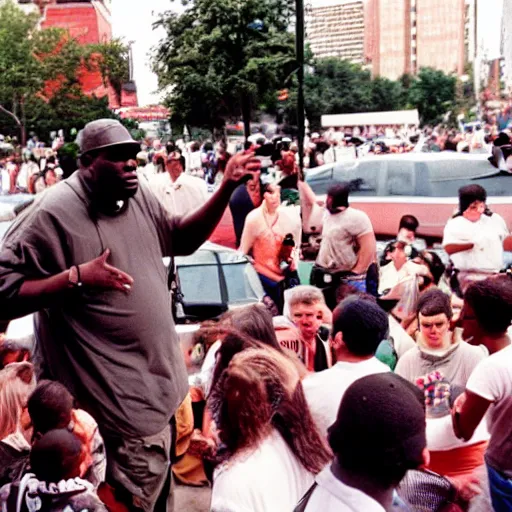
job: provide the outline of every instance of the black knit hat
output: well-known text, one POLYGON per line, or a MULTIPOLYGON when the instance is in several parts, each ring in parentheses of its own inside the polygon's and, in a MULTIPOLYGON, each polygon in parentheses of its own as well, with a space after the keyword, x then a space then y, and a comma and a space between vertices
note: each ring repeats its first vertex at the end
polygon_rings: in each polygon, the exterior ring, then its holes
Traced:
POLYGON ((424 396, 419 389, 398 375, 391 373, 384 373, 367 376, 358 380, 349 387, 343 396, 336 421, 329 429, 328 434, 329 443, 340 464, 349 471, 354 471, 360 474, 391 475, 403 473, 407 470, 417 468, 421 462, 422 453, 426 445, 426 426, 424 396))
POLYGON ((476 201, 481 201, 485 203, 487 199, 487 194, 485 189, 481 186, 476 184, 472 184, 459 188, 459 213, 461 214, 465 212, 469 207, 472 204, 476 201))

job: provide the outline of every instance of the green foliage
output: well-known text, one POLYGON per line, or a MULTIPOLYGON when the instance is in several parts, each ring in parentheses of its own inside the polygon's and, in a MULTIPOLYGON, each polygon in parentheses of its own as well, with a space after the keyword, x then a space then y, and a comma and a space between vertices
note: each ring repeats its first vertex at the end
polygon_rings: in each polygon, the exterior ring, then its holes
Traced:
POLYGON ((72 87, 54 96, 47 102, 37 97, 32 97, 27 104, 27 129, 36 133, 43 140, 50 140, 50 133, 59 129, 63 130, 68 136, 72 129, 81 130, 88 122, 102 118, 118 118, 109 108, 107 98, 86 97, 78 87, 72 87))
POLYGON ((442 121, 444 115, 449 111, 455 108, 456 96, 456 87, 457 81, 456 77, 447 75, 441 71, 430 68, 422 68, 419 72, 417 77, 411 85, 408 94, 408 101, 411 106, 418 108, 422 124, 434 125, 442 121))
MULTIPOLYGON (((305 75, 305 101, 306 113, 311 124, 313 131, 319 129, 322 115, 346 113, 398 110, 404 108, 406 104, 405 92, 401 82, 396 82, 380 77, 372 80, 370 72, 364 69, 359 65, 336 58, 312 60, 311 70, 305 75)), ((296 103, 296 91, 293 91, 285 107, 286 118, 290 124, 294 124, 296 117, 294 110, 296 103)))
MULTIPOLYGON (((331 114, 390 111, 417 107, 423 124, 432 124, 441 121, 447 112, 456 110, 459 104, 456 98, 456 78, 439 71, 426 68, 421 70, 418 76, 404 75, 397 82, 381 77, 372 78, 370 73, 357 64, 335 58, 329 58, 311 61, 311 68, 305 76, 305 102, 306 112, 312 130, 318 130, 321 126, 321 116, 331 114)), ((296 83, 294 83, 289 99, 283 106, 287 122, 293 126, 296 122, 296 83)), ((464 98, 471 94, 464 91, 464 98)))
POLYGON ((186 10, 181 14, 166 12, 156 25, 165 28, 166 37, 154 51, 154 69, 158 76, 161 89, 168 91, 167 103, 171 110, 173 124, 203 127, 212 130, 223 127, 227 120, 243 117, 247 126, 250 120, 252 110, 263 104, 272 103, 272 97, 296 68, 294 42, 294 36, 288 30, 293 12, 294 0, 184 0, 186 10))

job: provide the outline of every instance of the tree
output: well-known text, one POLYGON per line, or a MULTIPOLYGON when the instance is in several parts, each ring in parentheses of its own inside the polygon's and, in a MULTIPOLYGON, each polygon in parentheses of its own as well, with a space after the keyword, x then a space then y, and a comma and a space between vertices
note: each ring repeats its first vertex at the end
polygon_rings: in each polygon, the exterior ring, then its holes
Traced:
POLYGON ((250 134, 250 123, 253 110, 268 100, 270 95, 286 85, 286 80, 296 68, 294 38, 288 29, 293 13, 293 0, 183 0, 186 10, 181 14, 166 12, 156 24, 166 30, 166 37, 154 51, 154 69, 158 75, 160 88, 168 91, 168 102, 174 124, 198 126, 210 129, 222 128, 227 120, 243 118, 246 136, 250 134))
POLYGON ((394 81, 381 77, 376 77, 371 84, 371 109, 376 112, 397 110, 405 108, 406 104, 403 87, 401 81, 394 81))
POLYGON ((3 133, 20 135, 22 146, 26 141, 27 127, 36 131, 41 135, 63 128, 71 123, 77 128, 96 117, 113 117, 105 100, 87 97, 82 93, 79 83, 79 70, 84 67, 95 67, 102 73, 105 83, 110 82, 119 92, 124 78, 128 78, 128 49, 118 40, 106 44, 81 46, 62 29, 39 29, 39 16, 35 14, 26 14, 11 1, 0 4, 0 112, 6 115, 0 116, 0 128, 3 133))
POLYGON ((119 118, 108 106, 108 98, 85 97, 78 85, 61 91, 48 101, 36 96, 29 99, 26 106, 27 116, 26 122, 27 130, 35 132, 43 140, 50 140, 50 134, 58 129, 62 129, 68 135, 72 129, 81 130, 88 122, 102 118, 119 118))
POLYGON ((456 105, 456 87, 457 79, 453 76, 447 75, 441 71, 430 68, 422 68, 419 72, 417 77, 412 83, 409 89, 408 98, 409 104, 413 107, 418 108, 422 124, 434 125, 442 121, 444 115, 449 111, 454 109, 456 105))
MULTIPOLYGON (((305 76, 305 100, 306 112, 312 128, 315 130, 320 128, 321 115, 348 113, 397 110, 405 107, 404 93, 401 83, 382 78, 372 79, 370 73, 363 69, 361 65, 336 58, 327 58, 310 61, 310 70, 305 76)), ((285 109, 288 122, 294 125, 296 118, 295 114, 296 102, 296 90, 292 89, 289 99, 286 103, 285 109)))
POLYGON ((38 17, 34 15, 26 15, 10 1, 0 6, 0 111, 9 116, 19 129, 23 144, 26 137, 24 123, 26 100, 38 92, 44 84, 44 65, 38 57, 35 50, 42 39, 37 32, 38 17))
POLYGON ((122 87, 130 80, 129 53, 129 48, 121 39, 115 39, 109 42, 85 46, 84 51, 84 59, 88 68, 94 70, 98 69, 101 72, 105 86, 109 84, 112 86, 117 96, 118 103, 121 104, 122 87))

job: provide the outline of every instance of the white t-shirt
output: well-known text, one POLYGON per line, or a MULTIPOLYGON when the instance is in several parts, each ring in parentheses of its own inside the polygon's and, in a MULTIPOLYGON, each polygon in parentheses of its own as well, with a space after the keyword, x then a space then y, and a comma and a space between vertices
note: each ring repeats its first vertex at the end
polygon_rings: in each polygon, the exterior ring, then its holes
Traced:
POLYGON ((302 497, 314 483, 314 475, 305 469, 296 458, 278 432, 274 430, 271 435, 265 439, 257 449, 246 454, 241 454, 217 468, 214 475, 211 508, 211 512, 292 512, 302 497))
POLYGON ((461 216, 449 220, 444 231, 443 245, 473 243, 473 249, 451 255, 451 259, 458 270, 477 270, 495 272, 501 271, 504 264, 503 255, 504 251, 503 246, 504 239, 510 234, 503 218, 497 214, 490 216, 484 215, 476 222, 472 222, 461 216))
POLYGON ((427 440, 427 447, 431 452, 446 451, 458 448, 474 445, 484 441, 488 441, 490 436, 487 427, 486 422, 482 420, 475 431, 471 439, 467 442, 457 438, 454 432, 452 418, 450 414, 440 418, 427 418, 426 428, 427 440))
POLYGON ((357 254, 359 249, 357 245, 357 238, 366 234, 373 232, 373 227, 369 218, 365 212, 349 207, 343 211, 335 214, 328 214, 324 217, 322 232, 322 239, 316 263, 320 267, 337 271, 349 271, 353 269, 357 262, 357 254))
POLYGON ((345 484, 334 476, 330 468, 331 467, 327 467, 315 478, 318 485, 313 492, 306 507, 305 512, 385 512, 385 509, 375 500, 361 491, 345 484))
POLYGON ((491 435, 486 457, 493 467, 507 474, 512 477, 512 431, 511 427, 512 409, 512 345, 481 361, 474 370, 467 383, 467 390, 489 401, 493 402, 487 415, 489 431, 491 435))
POLYGON ((173 216, 182 216, 202 206, 208 199, 208 192, 206 182, 199 178, 182 173, 173 183, 168 172, 155 175, 150 178, 149 185, 152 191, 167 211, 173 216))
POLYGON ((374 357, 367 360, 355 363, 341 362, 336 363, 332 368, 310 375, 303 380, 303 387, 307 402, 313 417, 322 435, 327 435, 327 429, 335 422, 343 395, 350 385, 359 379, 366 376, 390 371, 390 368, 374 357))

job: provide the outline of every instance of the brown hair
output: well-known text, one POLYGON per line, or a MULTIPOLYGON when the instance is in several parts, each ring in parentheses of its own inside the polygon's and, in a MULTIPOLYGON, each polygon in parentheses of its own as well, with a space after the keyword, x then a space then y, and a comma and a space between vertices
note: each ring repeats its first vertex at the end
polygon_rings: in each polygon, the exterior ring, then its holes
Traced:
POLYGON ((310 472, 317 473, 331 460, 331 453, 318 431, 307 405, 299 375, 292 361, 272 348, 267 347, 263 349, 248 349, 234 356, 228 367, 224 370, 218 383, 213 389, 209 400, 209 404, 219 429, 219 437, 226 447, 225 460, 229 459, 243 449, 254 448, 275 429, 277 430, 300 463, 310 472))
POLYGON ((270 346, 281 352, 283 351, 277 339, 273 323, 272 316, 268 310, 261 304, 254 304, 234 311, 231 316, 231 323, 234 328, 258 341, 270 346))

